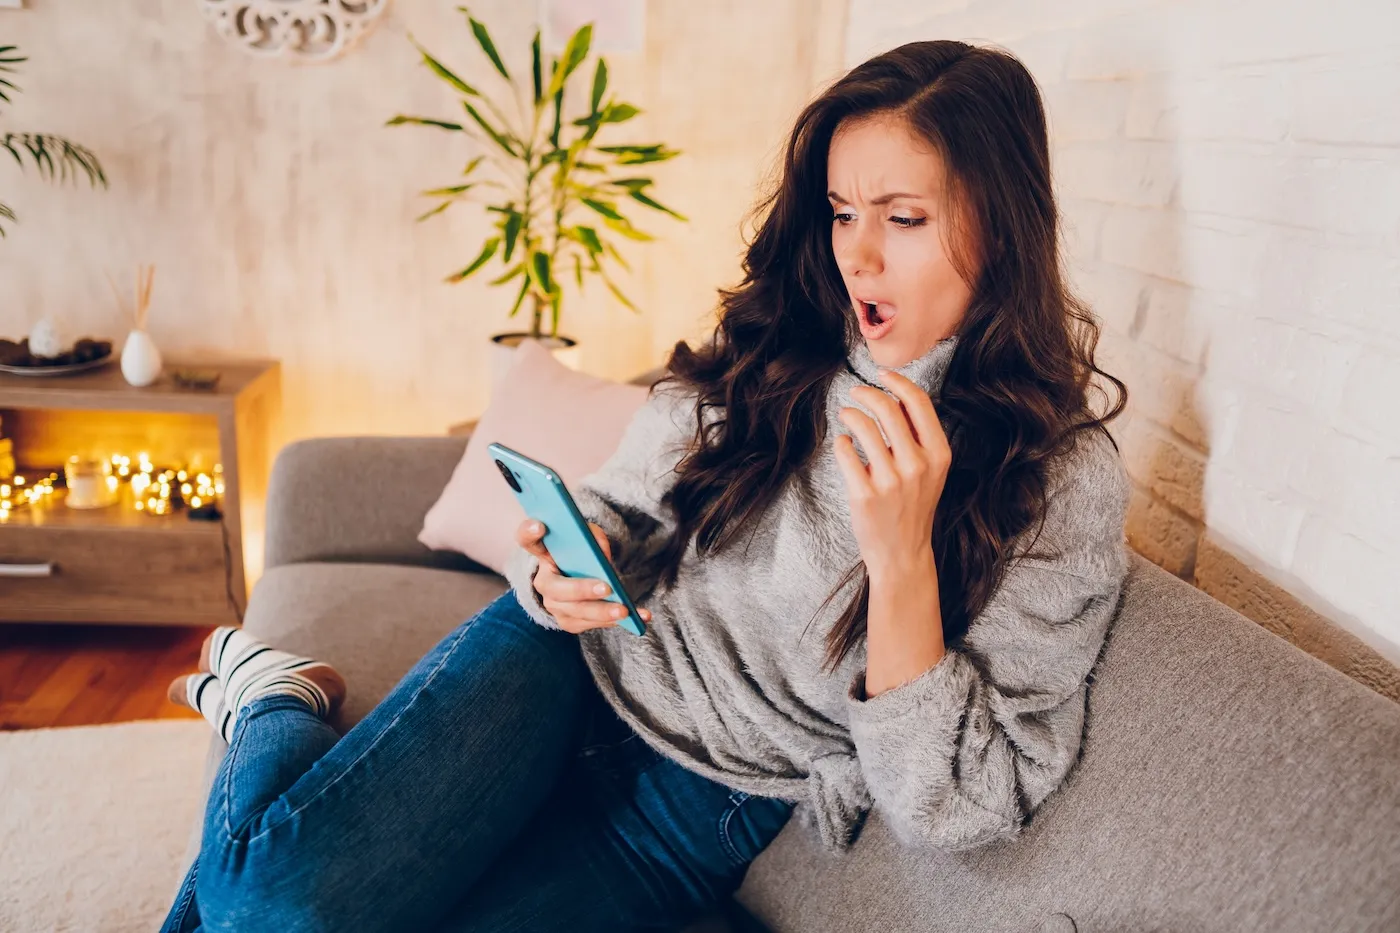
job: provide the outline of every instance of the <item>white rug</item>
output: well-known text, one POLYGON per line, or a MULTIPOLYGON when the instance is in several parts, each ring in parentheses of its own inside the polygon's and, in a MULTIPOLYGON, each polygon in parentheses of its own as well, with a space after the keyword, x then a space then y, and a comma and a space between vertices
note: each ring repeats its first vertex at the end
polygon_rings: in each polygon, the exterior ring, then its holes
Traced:
POLYGON ((203 807, 199 785, 211 728, 202 720, 166 720, 0 733, 0 930, 12 933, 36 931, 97 931, 154 933, 164 918, 179 880, 180 863, 195 819, 203 807))

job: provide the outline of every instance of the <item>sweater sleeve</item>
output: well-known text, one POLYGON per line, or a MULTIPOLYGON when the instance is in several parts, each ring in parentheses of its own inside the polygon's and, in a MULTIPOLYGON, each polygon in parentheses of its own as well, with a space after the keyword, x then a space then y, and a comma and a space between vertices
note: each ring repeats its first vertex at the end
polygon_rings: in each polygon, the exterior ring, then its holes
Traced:
MULTIPOLYGON (((1078 756, 1083 729, 1088 679, 1115 615, 1129 560, 1123 529, 1131 486, 1120 457, 1104 434, 1085 435, 1048 485, 1046 521, 1034 551, 1056 556, 1016 559, 957 647, 949 649, 938 663, 914 679, 868 699, 864 692, 865 670, 853 677, 847 696, 852 736, 871 795, 896 836, 906 845, 965 849, 1017 835, 1024 820, 1064 781, 1078 756)), ((1033 528, 1017 544, 1019 553, 1035 534, 1033 528)))
MULTIPOLYGON (((665 545, 676 526, 671 509, 660 501, 674 484, 676 467, 695 433, 695 396, 670 383, 653 387, 646 401, 629 422, 616 449, 598 469, 582 478, 569 490, 585 519, 601 527, 608 537, 616 569, 627 593, 640 604, 657 584, 657 574, 643 572, 644 560, 665 545)), ((503 573, 521 605, 542 627, 559 629, 558 620, 546 610, 533 588, 533 578, 540 560, 516 545, 507 560, 503 573)))

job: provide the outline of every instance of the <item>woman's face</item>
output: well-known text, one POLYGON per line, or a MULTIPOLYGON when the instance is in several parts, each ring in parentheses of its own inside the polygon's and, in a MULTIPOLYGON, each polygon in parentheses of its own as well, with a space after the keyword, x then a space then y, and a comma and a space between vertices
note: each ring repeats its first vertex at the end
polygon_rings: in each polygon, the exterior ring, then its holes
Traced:
POLYGON ((828 160, 828 195, 834 214, 831 231, 833 252, 872 358, 879 365, 894 369, 922 356, 941 340, 955 333, 971 299, 972 289, 953 267, 948 239, 953 234, 946 213, 943 160, 901 120, 888 114, 842 123, 832 138, 828 160), (865 308, 867 301, 876 303, 878 319, 865 308))

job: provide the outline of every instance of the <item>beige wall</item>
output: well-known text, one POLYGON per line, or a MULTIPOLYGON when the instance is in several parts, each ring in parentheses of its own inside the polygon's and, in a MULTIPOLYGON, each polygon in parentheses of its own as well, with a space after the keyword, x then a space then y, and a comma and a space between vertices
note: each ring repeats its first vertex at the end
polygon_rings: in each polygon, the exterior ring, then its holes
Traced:
MULTIPOLYGON (((415 192, 448 183, 476 150, 465 136, 381 124, 398 111, 450 116, 453 96, 415 60, 410 31, 470 80, 497 87, 454 4, 398 1, 361 45, 332 64, 300 65, 251 57, 220 39, 191 0, 30 0, 26 10, 0 12, 0 44, 15 42, 31 57, 20 79, 25 91, 0 117, 2 127, 63 133, 95 149, 112 179, 109 191, 53 186, 0 161, 0 190, 22 221, 0 245, 0 335, 19 339, 42 313, 58 316, 77 334, 123 335, 103 273, 129 278, 136 263, 157 264, 150 329, 169 357, 271 356, 284 362, 284 439, 347 433, 433 433, 480 412, 486 401, 487 336, 528 320, 505 318, 514 293, 476 280, 450 287, 440 280, 471 258, 490 227, 485 212, 466 204, 419 225, 412 219, 432 204, 415 192)), ((607 55, 619 95, 647 112, 609 134, 611 142, 663 141, 686 155, 653 168, 659 197, 692 219, 685 225, 637 208, 638 225, 662 236, 656 245, 623 244, 636 272, 621 281, 645 314, 635 317, 597 285, 566 309, 561 331, 584 340, 584 370, 623 379, 654 365, 676 339, 698 337, 712 318, 716 289, 737 277, 741 219, 797 108, 840 61, 845 2, 651 0, 643 52, 607 55)), ((471 5, 492 29, 509 65, 526 65, 535 4, 500 0, 471 5)))

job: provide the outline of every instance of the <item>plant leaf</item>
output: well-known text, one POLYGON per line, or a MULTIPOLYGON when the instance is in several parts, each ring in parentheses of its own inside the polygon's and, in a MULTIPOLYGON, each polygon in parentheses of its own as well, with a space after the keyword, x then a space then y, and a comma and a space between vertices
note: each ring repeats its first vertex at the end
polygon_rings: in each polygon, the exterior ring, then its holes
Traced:
POLYGON ((603 245, 607 255, 617 262, 620 267, 629 272, 631 271, 631 266, 610 242, 604 242, 603 245))
POLYGON ((501 240, 498 236, 486 240, 481 251, 471 264, 459 272, 447 278, 448 282, 460 282, 471 275, 489 261, 501 244, 501 240))
POLYGON ((599 151, 614 154, 619 154, 649 152, 659 151, 663 148, 663 144, 652 144, 648 145, 634 144, 625 144, 627 145, 607 146, 603 146, 597 147, 599 151))
POLYGON ((470 175, 480 164, 485 159, 485 155, 480 155, 471 160, 464 168, 462 174, 465 176, 470 175))
POLYGON ((422 191, 421 195, 432 197, 452 197, 460 194, 472 188, 476 187, 479 183, 474 182, 465 184, 422 191))
POLYGON ((652 178, 641 177, 625 177, 627 178, 610 179, 604 180, 601 184, 613 186, 625 189, 629 193, 633 191, 641 191, 655 183, 652 178))
POLYGON ((479 91, 464 81, 430 54, 410 36, 410 40, 422 55, 424 63, 443 80, 454 87, 460 92, 469 96, 477 97, 481 96, 479 91))
POLYGON ((507 262, 511 259, 522 224, 522 215, 517 211, 513 211, 504 219, 503 230, 505 247, 503 257, 503 262, 507 262))
POLYGON ((608 153, 616 156, 619 165, 643 164, 668 160, 680 154, 680 150, 668 150, 661 143, 652 145, 630 145, 597 147, 598 151, 608 153))
POLYGON ((561 127, 562 111, 563 91, 562 87, 553 94, 552 103, 553 101, 554 114, 550 138, 551 145, 557 149, 559 146, 559 142, 561 127))
POLYGON ((560 64, 552 76, 548 92, 551 96, 559 92, 568 77, 587 56, 591 45, 592 25, 591 22, 579 28, 568 41, 562 54, 560 64))
POLYGON ((517 313, 529 291, 530 285, 530 278, 527 276, 524 281, 512 307, 507 316, 512 317, 517 313))
POLYGON ((479 44, 498 72, 508 81, 512 80, 494 45, 486 26, 471 16, 467 8, 460 6, 456 9, 468 16, 469 24, 479 44))
POLYGON ((688 222, 687 218, 679 213, 644 194, 641 190, 633 189, 629 191, 629 196, 640 203, 656 210, 664 212, 671 215, 679 220, 688 222))
POLYGON ((578 240, 589 252, 591 256, 603 251, 603 244, 595 229, 591 227, 579 225, 572 229, 578 234, 578 240))
POLYGON ((583 271, 581 259, 576 252, 573 257, 574 261, 576 283, 581 293, 584 287, 583 271))
POLYGON ((601 117, 601 123, 621 123, 631 119, 643 111, 633 105, 622 103, 624 104, 609 104, 604 110, 601 117))
POLYGON ((53 178, 55 173, 54 168, 54 162, 46 147, 43 135, 25 137, 22 141, 37 164, 42 178, 47 171, 48 177, 53 178))
POLYGON ((590 113, 598 113, 599 104, 607 86, 608 72, 606 61, 600 57, 596 66, 590 101, 590 113))
POLYGON ((97 158, 90 150, 63 137, 46 134, 8 133, 0 137, 0 146, 9 151, 23 170, 24 164, 23 154, 28 153, 42 177, 65 182, 79 169, 85 173, 93 188, 98 185, 107 186, 107 179, 97 158))
POLYGON ((616 220, 624 220, 623 216, 617 211, 613 205, 586 197, 580 199, 582 203, 603 216, 604 218, 616 220))
POLYGON ((551 260, 548 254, 538 250, 533 250, 527 270, 540 289, 547 294, 553 294, 556 288, 553 279, 551 267, 551 260))
POLYGON ((618 300, 635 313, 641 313, 632 301, 626 297, 600 266, 598 272, 607 287, 618 300))
POLYGON ((412 116, 397 115, 386 122, 386 126, 402 125, 406 124, 415 125, 431 126, 451 131, 461 131, 465 128, 460 124, 428 118, 412 116))
MULTIPOLYGON (((525 264, 522 262, 516 264, 501 275, 487 283, 490 285, 497 285, 502 284, 526 272, 525 264)), ((529 281, 527 276, 527 286, 529 281)))
POLYGON ((630 239, 646 242, 653 241, 655 237, 635 228, 626 218, 615 219, 604 217, 604 225, 630 239))
POLYGON ((511 140, 504 135, 487 122, 470 102, 463 101, 463 106, 476 123, 504 150, 511 156, 519 155, 511 140))
POLYGON ((627 154, 618 157, 618 165, 631 165, 646 164, 668 160, 680 154, 678 150, 661 150, 654 152, 627 154))
POLYGON ((420 222, 446 210, 454 202, 450 200, 446 200, 441 203, 432 209, 424 213, 416 218, 416 222, 420 222))
POLYGON ((533 101, 538 106, 543 99, 542 88, 541 43, 541 31, 537 28, 532 44, 532 75, 533 101))

